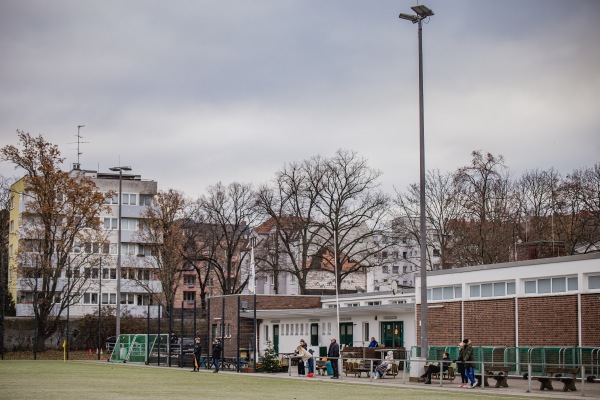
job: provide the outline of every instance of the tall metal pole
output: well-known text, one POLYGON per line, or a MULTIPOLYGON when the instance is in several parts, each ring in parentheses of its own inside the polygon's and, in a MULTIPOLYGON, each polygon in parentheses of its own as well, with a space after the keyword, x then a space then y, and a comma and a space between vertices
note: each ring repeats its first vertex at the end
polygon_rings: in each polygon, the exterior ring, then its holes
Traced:
POLYGON ((418 23, 419 70, 419 99, 420 121, 420 218, 420 262, 421 284, 421 357, 427 357, 428 347, 428 331, 427 326, 428 322, 427 313, 428 309, 427 298, 427 290, 426 235, 426 216, 425 193, 425 155, 424 132, 424 109, 423 86, 423 63, 422 40, 422 18, 419 16, 418 23))
POLYGON ((101 302, 102 296, 102 257, 100 257, 99 272, 99 284, 98 307, 98 317, 97 346, 97 359, 100 360, 101 350, 101 306, 102 300, 101 302))
POLYGON ((71 274, 70 263, 70 259, 68 260, 67 269, 67 314, 66 337, 66 359, 69 360, 70 338, 69 332, 70 328, 70 282, 71 274))
POLYGON ((251 249, 251 274, 252 280, 251 285, 253 293, 253 348, 254 354, 253 367, 253 371, 256 372, 256 367, 258 354, 257 341, 257 300, 256 289, 257 291, 256 282, 256 273, 254 253, 254 249, 256 242, 256 237, 250 237, 251 249))
POLYGON ((116 341, 118 342, 120 334, 120 330, 121 326, 120 322, 121 312, 121 256, 122 224, 122 173, 123 169, 119 167, 119 187, 118 210, 118 232, 117 255, 117 277, 116 309, 116 341))
POLYGON ((418 5, 410 8, 418 15, 400 13, 399 18, 407 20, 418 24, 419 77, 419 111, 420 133, 419 137, 420 147, 420 216, 419 220, 420 228, 420 269, 421 283, 420 287, 421 293, 421 319, 420 323, 421 327, 421 357, 427 357, 428 347, 427 338, 428 336, 427 323, 428 325, 427 314, 428 307, 427 302, 427 267, 426 252, 427 246, 426 239, 426 219, 425 188, 426 180, 424 138, 424 107, 423 84, 423 62, 422 39, 422 20, 433 15, 433 11, 424 5, 418 5))

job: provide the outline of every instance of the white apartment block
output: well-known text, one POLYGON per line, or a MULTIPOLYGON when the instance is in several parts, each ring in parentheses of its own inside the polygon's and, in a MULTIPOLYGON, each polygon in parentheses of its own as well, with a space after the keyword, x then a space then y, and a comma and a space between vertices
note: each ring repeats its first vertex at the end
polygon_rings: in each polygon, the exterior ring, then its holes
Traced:
MULTIPOLYGON (((149 180, 142 180, 140 175, 129 174, 125 172, 121 175, 122 194, 119 199, 119 172, 107 173, 80 169, 77 164, 70 172, 71 176, 87 177, 92 179, 102 193, 115 192, 115 196, 107 196, 105 201, 111 211, 100 217, 109 243, 75 246, 72 250, 73 257, 82 252, 97 255, 96 260, 102 261, 92 266, 80 265, 73 268, 72 277, 86 276, 86 282, 76 294, 70 293, 75 298, 70 307, 70 315, 74 317, 97 313, 99 307, 115 309, 117 302, 117 264, 119 219, 118 208, 121 201, 121 311, 122 315, 145 316, 150 309, 151 317, 157 313, 157 306, 152 305, 152 294, 162 293, 160 281, 155 280, 153 270, 156 266, 149 248, 139 241, 138 233, 143 224, 140 218, 147 206, 151 204, 153 196, 157 193, 157 182, 149 180)), ((24 224, 26 201, 22 193, 24 178, 13 185, 12 204, 10 212, 12 230, 19 230, 17 235, 10 235, 9 244, 10 250, 9 288, 12 292, 16 305, 17 316, 32 316, 34 295, 30 278, 23 277, 21 271, 17 266, 16 254, 20 239, 25 239, 24 224)), ((67 273, 63 272, 58 287, 67 287, 67 273)))

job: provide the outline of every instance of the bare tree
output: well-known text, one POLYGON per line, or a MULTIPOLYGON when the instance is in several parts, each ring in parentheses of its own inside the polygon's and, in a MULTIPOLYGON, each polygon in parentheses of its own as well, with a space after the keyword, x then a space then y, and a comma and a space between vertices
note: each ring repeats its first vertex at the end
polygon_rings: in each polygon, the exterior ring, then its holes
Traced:
POLYGON ((63 311, 71 304, 79 300, 79 296, 88 284, 89 273, 80 273, 80 266, 89 265, 93 260, 93 254, 109 249, 100 222, 100 215, 108 210, 104 203, 104 194, 100 193, 92 180, 84 177, 73 177, 58 168, 63 161, 58 147, 44 140, 43 136, 33 137, 23 131, 17 131, 21 149, 11 144, 0 149, 3 160, 12 162, 15 166, 25 171, 21 193, 11 193, 11 197, 23 196, 24 202, 20 232, 12 235, 20 235, 18 252, 14 260, 22 277, 28 278, 22 282, 28 290, 24 297, 32 296, 31 300, 36 318, 38 337, 37 350, 45 349, 45 339, 55 333, 63 311))
MULTIPOLYGON (((181 222, 186 204, 182 193, 172 189, 166 191, 159 191, 153 200, 151 205, 145 209, 141 215, 142 225, 136 238, 151 250, 152 257, 144 258, 147 268, 158 277, 161 286, 160 290, 166 304, 168 313, 172 315, 174 300, 181 281, 183 262, 183 251, 185 239, 181 222)), ((151 281, 142 278, 139 282, 147 291, 156 293, 156 288, 151 285, 151 281)))
MULTIPOLYGON (((464 209, 462 205, 462 195, 455 184, 453 173, 442 174, 439 170, 427 171, 426 180, 426 200, 427 242, 427 264, 429 269, 435 269, 432 251, 439 250, 440 256, 440 267, 444 269, 452 266, 447 256, 448 250, 451 245, 451 222, 464 217, 464 209)), ((420 246, 420 229, 419 225, 420 201, 419 184, 410 184, 405 193, 397 192, 395 202, 397 208, 393 228, 398 236, 408 236, 420 246)), ((420 261, 415 260, 414 265, 420 265, 420 261)))
POLYGON ((473 151, 471 165, 459 168, 455 176, 455 182, 463 196, 465 211, 465 219, 452 222, 453 245, 452 252, 453 262, 457 265, 466 265, 487 264, 508 261, 510 247, 513 243, 513 222, 509 215, 510 206, 509 197, 511 188, 510 183, 502 155, 497 157, 489 153, 483 154, 479 151, 473 151))
POLYGON ((248 282, 248 276, 243 280, 242 267, 248 243, 249 227, 256 223, 258 216, 255 193, 250 185, 235 182, 225 186, 221 183, 209 187, 206 194, 199 199, 199 205, 206 224, 207 235, 210 239, 211 251, 206 253, 210 258, 208 262, 212 271, 216 276, 221 287, 221 293, 230 294, 240 293, 248 282))
MULTIPOLYGON (((257 192, 258 204, 264 214, 268 215, 272 220, 275 234, 257 244, 260 251, 256 252, 256 265, 260 271, 272 273, 277 286, 279 272, 285 272, 294 275, 298 282, 299 294, 305 294, 307 277, 309 272, 308 268, 311 252, 318 228, 314 226, 313 221, 317 212, 317 204, 324 176, 322 167, 323 161, 319 156, 300 163, 290 163, 277 173, 272 187, 264 186, 257 192)), ((274 291, 278 292, 278 287, 274 287, 274 291)))
POLYGON ((321 256, 320 264, 325 265, 332 271, 337 270, 336 283, 339 289, 342 282, 347 276, 375 265, 377 259, 376 254, 382 249, 374 244, 374 237, 389 236, 388 213, 390 202, 389 197, 376 188, 380 185, 377 181, 382 173, 369 167, 366 160, 360 157, 353 151, 338 150, 334 156, 319 166, 323 173, 322 185, 313 188, 318 195, 317 209, 320 217, 313 221, 314 229, 312 233, 318 238, 315 244, 319 248, 314 253, 321 256))

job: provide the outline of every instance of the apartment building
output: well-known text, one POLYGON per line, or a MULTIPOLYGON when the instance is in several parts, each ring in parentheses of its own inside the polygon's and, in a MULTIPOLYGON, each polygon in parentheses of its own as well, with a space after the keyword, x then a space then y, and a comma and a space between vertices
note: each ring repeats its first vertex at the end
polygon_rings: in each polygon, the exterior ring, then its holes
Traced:
MULTIPOLYGON (((80 263, 73 262, 56 280, 60 298, 67 295, 66 290, 70 289, 70 315, 75 317, 98 312, 98 307, 115 308, 117 303, 117 264, 119 223, 121 234, 121 280, 120 301, 122 314, 146 315, 151 304, 153 295, 161 292, 161 285, 155 278, 152 270, 156 267, 148 246, 141 242, 138 237, 139 229, 143 228, 142 213, 151 203, 153 197, 157 192, 157 182, 150 180, 143 180, 141 176, 122 171, 122 175, 117 172, 102 172, 81 169, 76 163, 69 173, 72 177, 88 177, 96 184, 98 191, 105 194, 105 203, 110 210, 100 216, 103 229, 103 242, 78 243, 71 250, 71 259, 76 260, 80 254, 86 255, 86 262, 80 263), (119 222, 119 204, 121 208, 121 217, 119 222), (121 181, 121 196, 118 195, 121 181), (77 286, 72 282, 81 282, 77 286)), ((20 246, 22 252, 26 251, 24 247, 29 239, 27 226, 36 220, 28 213, 27 199, 25 191, 25 177, 11 186, 10 210, 8 287, 16 301, 17 316, 34 316, 33 304, 37 291, 45 289, 38 285, 35 273, 26 276, 28 270, 23 264, 24 257, 17 257, 20 246)), ((32 254, 28 259, 31 267, 35 272, 35 250, 27 247, 32 254)), ((151 305, 151 315, 156 313, 155 307, 151 305)))

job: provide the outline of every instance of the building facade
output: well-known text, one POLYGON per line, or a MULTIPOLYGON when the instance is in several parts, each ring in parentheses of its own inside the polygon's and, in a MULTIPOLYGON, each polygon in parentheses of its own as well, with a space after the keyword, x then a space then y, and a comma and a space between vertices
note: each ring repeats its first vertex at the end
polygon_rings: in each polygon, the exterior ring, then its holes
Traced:
MULTIPOLYGON (((105 202, 110 211, 101 215, 103 243, 80 243, 71 249, 71 257, 75 260, 79 254, 83 253, 88 256, 89 264, 73 264, 68 271, 63 271, 62 275, 57 279, 59 290, 66 291, 70 282, 77 280, 85 283, 77 286, 76 292, 69 293, 70 299, 70 315, 75 317, 98 312, 99 305, 106 308, 115 308, 117 303, 117 271, 118 237, 119 223, 121 228, 121 312, 139 316, 146 315, 152 302, 153 295, 161 292, 160 282, 156 281, 152 270, 155 268, 149 248, 139 241, 137 233, 143 227, 142 212, 151 204, 153 196, 157 193, 157 185, 156 181, 142 180, 141 176, 132 174, 106 173, 81 169, 76 165, 70 173, 72 177, 89 177, 96 185, 98 191, 105 194, 105 202), (119 183, 120 177, 122 185, 121 196, 119 197, 119 183), (121 219, 119 220, 119 203, 121 203, 121 219)), ((9 263, 8 286, 16 302, 17 316, 32 316, 35 293, 32 289, 35 278, 24 276, 25 268, 20 264, 19 249, 29 239, 26 227, 32 220, 27 211, 27 198, 25 192, 25 177, 11 186, 9 248, 9 263)), ((151 305, 151 314, 156 314, 156 308, 151 305)), ((68 295, 61 292, 61 296, 68 295)))

